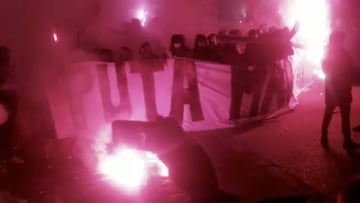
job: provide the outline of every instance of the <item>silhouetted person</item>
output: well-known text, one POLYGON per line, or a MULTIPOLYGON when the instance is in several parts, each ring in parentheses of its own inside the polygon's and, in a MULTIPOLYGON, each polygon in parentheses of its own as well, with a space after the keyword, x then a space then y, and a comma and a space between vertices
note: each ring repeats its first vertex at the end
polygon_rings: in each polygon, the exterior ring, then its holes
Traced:
POLYGON ((229 36, 234 37, 241 37, 241 33, 239 29, 234 29, 229 31, 229 36))
POLYGON ((139 51, 139 52, 141 59, 146 60, 144 59, 149 60, 150 60, 158 58, 154 53, 151 46, 149 42, 145 42, 140 46, 139 51))
POLYGON ((288 63, 288 57, 294 54, 293 47, 291 40, 295 35, 299 28, 299 24, 296 22, 292 29, 290 30, 286 27, 282 29, 278 29, 275 27, 270 27, 269 32, 261 35, 260 38, 265 45, 265 52, 264 57, 268 66, 270 79, 267 90, 265 94, 263 104, 261 108, 261 113, 265 114, 269 112, 273 97, 276 96, 277 103, 279 108, 286 106, 290 100, 292 96, 292 70, 288 70, 289 66, 283 65, 288 63), (289 78, 286 76, 290 76, 289 78))
POLYGON ((126 46, 122 46, 124 47, 121 47, 121 58, 125 61, 129 61, 133 59, 133 54, 130 48, 126 46))
POLYGON ((216 34, 214 33, 210 34, 207 36, 207 41, 208 47, 216 47, 217 42, 216 41, 216 34))
POLYGON ((267 71, 266 63, 264 53, 264 49, 258 38, 258 34, 257 30, 250 30, 248 34, 247 45, 245 54, 249 68, 249 75, 248 82, 250 86, 250 91, 253 95, 249 115, 250 117, 257 116, 259 112, 259 106, 263 87, 265 82, 267 71))
POLYGON ((140 61, 140 71, 142 75, 143 83, 142 82, 143 87, 144 95, 146 110, 146 117, 148 121, 153 121, 158 115, 157 111, 155 95, 156 95, 155 90, 155 83, 153 73, 156 71, 162 70, 163 68, 163 62, 161 58, 153 52, 152 45, 148 42, 144 42, 139 49, 140 61))
POLYGON ((227 45, 221 53, 224 61, 231 66, 231 100, 229 120, 234 121, 240 119, 241 106, 244 93, 247 91, 248 86, 247 79, 249 74, 248 65, 245 54, 246 48, 246 42, 239 42, 235 44, 231 44, 227 45))
POLYGON ((285 95, 284 100, 285 104, 289 103, 290 100, 293 95, 293 74, 291 63, 289 60, 289 56, 294 54, 293 46, 291 40, 293 37, 297 32, 299 24, 295 24, 291 31, 290 29, 286 27, 278 31, 278 46, 277 50, 278 58, 280 61, 283 68, 284 74, 284 84, 285 86, 283 94, 285 95))
POLYGON ((252 29, 248 32, 248 36, 247 37, 252 40, 256 40, 259 36, 259 32, 257 30, 253 29, 252 29))
POLYGON ((0 125, 0 163, 5 160, 9 159, 12 155, 12 150, 13 140, 15 135, 16 123, 17 104, 16 93, 10 88, 11 66, 11 61, 10 52, 9 48, 5 47, 0 47, 0 102, 2 114, 0 120, 1 120, 0 125))
POLYGON ((183 57, 188 58, 192 57, 192 55, 191 50, 187 47, 185 43, 185 39, 183 35, 175 34, 176 35, 172 35, 171 39, 170 52, 173 58, 174 57, 183 57))
POLYGON ((360 201, 360 176, 353 178, 348 182, 346 184, 343 188, 341 192, 339 194, 337 199, 337 203, 359 203, 360 201))
POLYGON ((154 52, 152 45, 148 42, 144 42, 140 47, 139 50, 140 60, 144 63, 145 63, 154 70, 154 69, 158 70, 162 70, 163 68, 163 63, 165 62, 166 58, 162 55, 154 52))
POLYGON ((219 50, 220 51, 218 46, 218 42, 216 34, 212 33, 214 34, 210 34, 207 38, 208 49, 209 59, 209 60, 213 62, 222 63, 224 62, 221 57, 221 54, 219 54, 219 50))
POLYGON ((261 113, 265 114, 269 113, 273 99, 276 98, 278 108, 284 107, 286 104, 285 95, 286 97, 285 84, 285 72, 282 66, 281 61, 285 57, 292 54, 289 52, 284 52, 283 49, 282 38, 281 34, 279 30, 272 30, 275 28, 270 28, 270 32, 262 36, 262 40, 264 44, 265 53, 264 56, 268 68, 269 76, 269 80, 268 85, 263 101, 261 108, 261 113))
POLYGON ((202 34, 197 34, 199 35, 196 35, 194 44, 193 55, 194 59, 202 60, 206 61, 210 60, 209 51, 206 36, 202 34))
POLYGON ((352 97, 351 90, 352 92, 352 80, 353 68, 350 57, 344 49, 343 45, 345 36, 343 32, 333 32, 330 37, 327 52, 323 64, 323 70, 325 74, 325 101, 326 105, 322 125, 322 129, 321 142, 322 146, 327 147, 329 146, 328 139, 328 129, 335 108, 339 107, 341 111, 341 123, 342 133, 344 137, 343 147, 346 149, 359 147, 359 144, 355 143, 351 138, 350 116, 352 97))

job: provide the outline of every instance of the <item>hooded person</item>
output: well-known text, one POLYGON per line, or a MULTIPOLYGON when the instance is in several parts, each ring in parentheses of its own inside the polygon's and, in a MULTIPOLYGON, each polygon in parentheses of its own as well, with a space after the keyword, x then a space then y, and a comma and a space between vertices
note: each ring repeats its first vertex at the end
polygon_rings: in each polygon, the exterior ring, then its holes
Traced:
POLYGON ((344 46, 345 34, 342 32, 333 32, 330 36, 326 54, 323 63, 323 71, 325 74, 325 110, 322 124, 321 143, 323 147, 327 148, 329 147, 328 138, 328 130, 335 107, 339 107, 341 111, 341 126, 343 137, 344 137, 343 148, 347 149, 358 148, 360 145, 354 142, 351 137, 350 116, 352 97, 352 80, 354 69, 349 54, 345 51, 344 46))
POLYGON ((196 34, 194 45, 193 55, 195 59, 207 61, 208 60, 210 60, 210 58, 208 46, 207 40, 206 36, 202 34, 198 34, 197 36, 196 34))
POLYGON ((191 50, 187 47, 185 43, 185 39, 183 35, 177 34, 173 34, 171 38, 170 52, 172 57, 178 57, 191 58, 192 56, 191 50))

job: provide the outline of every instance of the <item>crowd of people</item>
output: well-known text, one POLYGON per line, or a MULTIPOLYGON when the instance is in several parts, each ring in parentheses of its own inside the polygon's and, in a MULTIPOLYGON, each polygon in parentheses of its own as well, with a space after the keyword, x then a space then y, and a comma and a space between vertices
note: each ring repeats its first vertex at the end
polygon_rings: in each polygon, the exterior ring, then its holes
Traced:
MULTIPOLYGON (((167 54, 155 53, 150 42, 144 42, 139 48, 137 54, 144 60, 156 60, 170 58, 187 58, 215 63, 228 64, 231 68, 231 105, 229 111, 229 120, 234 121, 240 120, 241 105, 244 94, 252 94, 252 102, 249 113, 250 117, 268 113, 274 96, 279 107, 286 105, 291 97, 293 88, 292 83, 291 66, 285 66, 289 63, 288 58, 294 53, 291 40, 299 28, 296 24, 293 29, 272 27, 267 31, 260 29, 252 29, 245 36, 236 30, 207 35, 203 34, 196 35, 193 48, 187 47, 184 36, 180 34, 175 34, 171 37, 169 49, 167 54), (265 93, 260 105, 262 93, 265 87, 265 93), (267 86, 264 84, 268 76, 267 86)), ((325 99, 326 105, 322 128, 321 144, 324 148, 329 148, 328 135, 328 129, 335 107, 340 107, 344 140, 343 147, 347 149, 360 147, 351 138, 350 116, 351 92, 351 79, 350 60, 348 54, 342 49, 344 37, 343 33, 333 33, 330 38, 329 47, 323 66, 326 77, 325 84, 325 99)), ((12 156, 10 152, 12 135, 15 128, 16 104, 16 97, 10 91, 0 88, 0 100, 2 107, 9 112, 4 123, 0 123, 0 160, 4 160, 12 156)), ((9 47, 0 47, 0 86, 3 87, 6 83, 10 65, 9 47)), ((339 197, 339 203, 352 202, 348 199, 358 198, 352 187, 359 188, 359 178, 348 185, 339 197)), ((134 54, 129 47, 121 47, 121 62, 129 61, 134 58, 134 54)), ((96 53, 104 60, 113 60, 113 51, 104 49, 96 49, 96 53)), ((360 127, 358 126, 352 130, 359 131, 360 127)))
MULTIPOLYGON (((279 108, 284 107, 289 101, 292 96, 293 86, 293 77, 289 58, 294 52, 291 40, 298 30, 298 25, 295 25, 293 29, 272 27, 267 31, 260 29, 252 29, 245 35, 241 35, 239 30, 232 30, 228 32, 221 31, 217 34, 213 33, 208 35, 202 34, 197 34, 195 38, 193 48, 190 48, 186 43, 185 37, 180 34, 175 34, 171 36, 169 50, 165 53, 154 53, 151 42, 144 42, 139 48, 136 53, 128 47, 121 47, 120 56, 118 61, 123 62, 130 61, 137 57, 142 60, 155 59, 178 58, 187 58, 214 63, 226 64, 231 66, 231 85, 232 91, 231 95, 232 101, 229 116, 229 121, 235 121, 240 119, 240 112, 242 100, 244 94, 250 94, 253 98, 249 113, 249 117, 253 117, 260 114, 265 115, 271 111, 272 100, 275 98, 279 108), (261 105, 260 102, 264 88, 266 88, 264 98, 261 105), (268 76, 270 78, 268 84, 265 84, 268 76)), ((111 50, 104 50, 102 49, 97 51, 101 58, 106 60, 114 58, 111 50)))
MULTIPOLYGON (((285 105, 289 100, 292 95, 292 78, 286 79, 286 72, 284 63, 288 62, 288 57, 293 54, 293 49, 291 41, 292 37, 297 33, 298 26, 294 26, 292 30, 285 28, 281 29, 271 28, 266 32, 263 30, 250 30, 246 36, 241 35, 238 31, 234 30, 230 32, 220 32, 217 34, 211 34, 207 36, 203 34, 196 35, 193 49, 189 48, 185 43, 185 39, 183 35, 172 35, 168 56, 180 58, 191 58, 204 61, 227 64, 231 66, 231 105, 229 115, 230 120, 235 121, 240 118, 241 102, 244 93, 253 94, 253 101, 250 109, 249 116, 257 116, 259 113, 264 114, 268 112, 272 98, 276 96, 279 106, 285 105), (262 106, 259 106, 261 93, 264 86, 266 76, 270 76, 262 106)), ((344 33, 334 32, 330 37, 328 49, 323 65, 323 69, 326 76, 325 83, 325 110, 322 127, 321 143, 324 148, 329 148, 328 135, 328 128, 335 108, 340 106, 342 125, 342 131, 344 138, 343 146, 346 150, 358 148, 359 144, 353 141, 351 134, 350 119, 350 106, 352 99, 351 92, 353 72, 350 70, 351 64, 349 56, 345 51, 343 47, 344 33)), ((356 192, 359 188, 359 177, 350 181, 345 187, 338 197, 338 202, 342 203, 359 202, 359 197, 356 192)), ((141 55, 145 58, 152 58, 156 56, 151 50, 151 45, 148 43, 143 43, 141 55)), ((130 50, 124 48, 124 52, 131 60, 131 54, 130 50)), ((358 126, 353 128, 354 131, 359 131, 360 127, 358 126)))

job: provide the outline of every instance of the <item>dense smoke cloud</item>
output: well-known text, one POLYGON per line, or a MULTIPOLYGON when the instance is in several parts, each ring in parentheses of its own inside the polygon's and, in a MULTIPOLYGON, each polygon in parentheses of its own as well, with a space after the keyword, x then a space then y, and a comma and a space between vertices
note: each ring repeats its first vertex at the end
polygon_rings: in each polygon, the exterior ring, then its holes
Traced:
MULTIPOLYGON (((79 77, 69 70, 74 57, 83 56, 88 57, 85 52, 74 51, 80 41, 90 47, 97 48, 108 48, 113 50, 115 55, 121 46, 128 46, 136 53, 141 43, 148 40, 156 47, 158 52, 168 48, 171 34, 176 33, 184 34, 187 39, 187 44, 193 46, 193 36, 199 33, 208 34, 219 30, 216 1, 222 2, 226 0, 205 0, 201 1, 187 0, 154 0, 150 1, 138 0, 2 0, 0 8, 0 44, 10 47, 16 70, 17 85, 19 92, 19 121, 22 131, 29 135, 40 136, 54 134, 53 124, 46 93, 47 88, 55 86, 64 81, 63 79, 71 75, 75 84, 83 83, 85 73, 78 72, 79 77), (143 28, 131 26, 131 20, 140 8, 147 12, 147 22, 143 28), (54 42, 52 36, 55 32, 58 37, 58 42, 54 42)), ((269 26, 281 24, 283 20, 279 14, 277 9, 280 3, 287 0, 248 0, 248 7, 254 10, 249 11, 255 20, 269 26)), ((85 154, 90 154, 84 149, 80 149, 85 154)), ((87 143, 81 146, 89 146, 87 143)))
MULTIPOLYGON (((37 143, 35 137, 48 138, 56 135, 48 98, 49 90, 53 90, 60 86, 68 86, 85 82, 87 73, 79 71, 74 73, 71 64, 77 56, 88 57, 87 53, 75 49, 79 42, 94 48, 108 48, 113 50, 115 55, 121 46, 130 46, 136 53, 141 43, 146 40, 154 44, 160 50, 167 49, 170 41, 170 35, 174 33, 184 33, 188 38, 187 43, 192 46, 192 39, 188 36, 194 36, 198 33, 208 33, 216 31, 216 20, 211 1, 179 1, 157 0, 152 1, 150 5, 145 3, 150 1, 130 0, 35 0, 11 0, 1 2, 0 11, 0 44, 10 48, 16 71, 16 85, 18 93, 19 107, 18 119, 21 135, 26 137, 25 142, 37 143), (145 26, 140 30, 130 25, 131 19, 135 16, 138 9, 142 9, 148 12, 148 20, 145 26), (59 40, 54 43, 53 36, 55 32, 59 40)), ((87 159, 89 149, 80 149, 80 154, 87 154, 82 157, 87 159)), ((61 99, 57 92, 51 92, 55 96, 54 100, 61 99)), ((85 141, 81 141, 79 146, 89 146, 92 144, 84 144, 85 141)), ((80 85, 72 88, 73 92, 78 90, 80 85)))
MULTIPOLYGON (((41 60, 45 60, 49 47, 53 46, 50 38, 52 31, 57 30, 63 46, 73 46, 76 40, 77 34, 80 34, 82 40, 87 41, 95 46, 115 49, 122 45, 137 40, 141 41, 149 39, 156 40, 163 46, 167 48, 171 33, 182 33, 188 36, 196 35, 194 33, 207 33, 216 31, 216 10, 212 1, 201 1, 197 2, 189 1, 176 1, 156 0, 152 1, 130 0, 121 1, 113 0, 36 0, 32 1, 18 0, 2 2, 0 10, 0 22, 2 29, 0 33, 0 44, 4 44, 10 46, 12 50, 16 49, 16 53, 21 52, 27 52, 24 55, 35 57, 42 55, 41 60), (143 9, 148 13, 147 17, 148 19, 142 35, 138 32, 128 33, 130 32, 126 25, 136 14, 138 9, 143 9)), ((192 44, 192 39, 190 38, 188 43, 192 44)))
POLYGON ((26 136, 34 136, 43 135, 50 136, 54 133, 52 127, 50 110, 49 110, 45 92, 46 87, 50 86, 64 74, 64 70, 69 60, 67 56, 71 42, 63 36, 69 36, 80 28, 96 22, 99 12, 98 6, 94 1, 82 0, 73 1, 67 0, 58 1, 48 0, 37 0, 31 1, 23 0, 1 1, 0 12, 0 23, 1 27, 0 36, 0 44, 10 48, 13 66, 11 76, 13 83, 9 85, 16 90, 18 97, 18 121, 20 134, 26 136), (59 44, 55 44, 52 40, 52 33, 56 31, 60 33, 66 33, 66 35, 59 34, 59 44))

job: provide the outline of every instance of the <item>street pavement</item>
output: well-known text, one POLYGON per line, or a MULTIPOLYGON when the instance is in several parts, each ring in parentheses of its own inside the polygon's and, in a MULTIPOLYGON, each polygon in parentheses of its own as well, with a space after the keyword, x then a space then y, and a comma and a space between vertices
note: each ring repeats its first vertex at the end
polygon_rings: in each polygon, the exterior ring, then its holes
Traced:
MULTIPOLYGON (((223 188, 238 195, 243 202, 253 202, 264 199, 301 194, 306 194, 325 202, 335 202, 337 192, 347 180, 354 175, 360 173, 360 152, 354 152, 350 154, 344 151, 342 147, 342 140, 340 116, 339 110, 335 110, 334 115, 329 131, 329 138, 331 149, 327 151, 320 146, 320 131, 324 105, 323 81, 316 81, 314 85, 302 93, 298 98, 299 104, 296 109, 279 116, 254 125, 237 129, 230 129, 206 133, 196 133, 191 136, 204 147, 210 156, 215 166, 223 188)), ((354 87, 353 92, 353 99, 351 120, 353 125, 360 124, 360 87, 354 87)), ((360 136, 354 132, 354 139, 360 143, 360 136)))
MULTIPOLYGON (((324 105, 323 83, 319 80, 310 88, 302 93, 298 98, 299 104, 296 109, 271 119, 261 122, 255 122, 250 125, 233 129, 227 129, 210 132, 194 133, 189 134, 206 150, 214 164, 221 186, 225 191, 233 193, 239 196, 241 202, 251 203, 266 199, 295 195, 307 195, 313 198, 315 202, 335 202, 336 195, 346 180, 360 172, 360 152, 356 152, 350 155, 342 149, 342 137, 340 127, 340 114, 336 109, 329 131, 329 139, 332 150, 326 151, 320 146, 320 129, 324 105)), ((101 200, 111 199, 117 202, 124 202, 106 193, 100 196, 99 185, 78 180, 79 184, 84 185, 79 187, 74 194, 82 196, 82 191, 86 191, 87 200, 82 202, 105 202, 101 200), (95 197, 102 199, 98 201, 95 197)), ((353 125, 360 124, 360 86, 353 89, 353 100, 351 121, 353 125)), ((174 202, 185 203, 187 198, 175 190, 174 197, 168 197, 174 202)), ((360 138, 359 134, 354 133, 354 139, 360 143, 360 138)), ((69 186, 69 190, 76 186, 69 186)))

